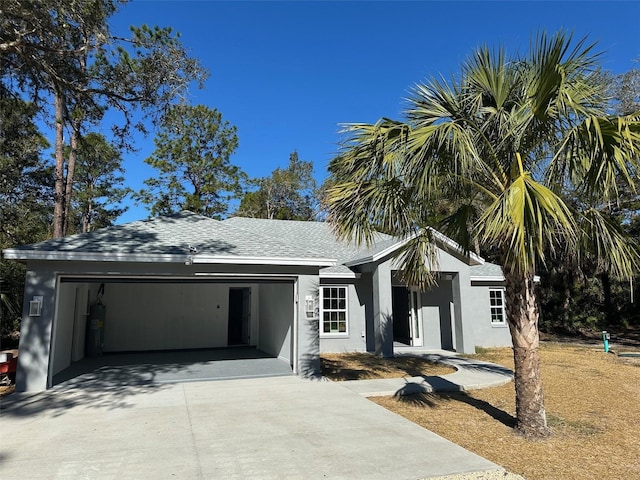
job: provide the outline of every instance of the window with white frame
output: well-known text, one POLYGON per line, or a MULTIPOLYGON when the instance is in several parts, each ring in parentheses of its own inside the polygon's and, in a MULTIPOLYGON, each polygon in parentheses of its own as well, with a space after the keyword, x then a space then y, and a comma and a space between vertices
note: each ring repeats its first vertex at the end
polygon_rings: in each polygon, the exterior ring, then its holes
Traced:
POLYGON ((322 286, 320 290, 320 335, 348 335, 347 286, 322 286))
POLYGON ((505 307, 504 294, 504 289, 490 289, 489 292, 490 301, 490 305, 491 323, 495 325, 496 324, 504 324, 506 321, 505 307))

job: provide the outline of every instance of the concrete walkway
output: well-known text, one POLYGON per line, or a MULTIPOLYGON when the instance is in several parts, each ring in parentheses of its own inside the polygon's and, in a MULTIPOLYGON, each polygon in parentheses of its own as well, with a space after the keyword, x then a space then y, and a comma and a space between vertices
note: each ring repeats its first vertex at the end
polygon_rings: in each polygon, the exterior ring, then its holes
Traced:
POLYGON ((328 479, 407 480, 490 470, 500 476, 504 469, 367 400, 336 382, 302 380, 294 375, 267 378, 138 385, 113 384, 110 388, 69 388, 35 394, 12 394, 0 402, 0 476, 3 480, 24 479, 160 479, 171 478, 194 479, 328 479))
POLYGON ((400 354, 396 353, 396 356, 407 355, 424 358, 430 361, 451 366, 457 369, 455 373, 439 376, 425 376, 382 379, 343 381, 339 384, 365 397, 380 396, 401 396, 419 393, 444 392, 462 392, 503 385, 513 380, 513 371, 499 365, 458 356, 450 352, 442 351, 426 353, 418 351, 406 351, 400 354))

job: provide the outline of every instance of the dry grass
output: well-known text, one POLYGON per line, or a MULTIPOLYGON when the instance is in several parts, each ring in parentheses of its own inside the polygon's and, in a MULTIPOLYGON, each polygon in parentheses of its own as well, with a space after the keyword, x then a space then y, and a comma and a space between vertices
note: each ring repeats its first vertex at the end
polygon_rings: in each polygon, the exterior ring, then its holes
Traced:
MULTIPOLYGON (((442 395, 417 395, 403 398, 381 397, 372 399, 377 403, 450 440, 530 480, 565 479, 640 478, 640 358, 625 358, 603 353, 601 347, 553 343, 546 343, 541 346, 542 369, 548 421, 552 429, 551 438, 529 442, 513 432, 515 408, 513 384, 466 394, 442 395)), ((489 349, 477 357, 513 368, 512 349, 489 349)))
POLYGON ((346 353, 342 354, 321 354, 321 361, 322 375, 336 381, 369 379, 380 378, 394 378, 408 376, 433 376, 454 373, 456 369, 444 365, 433 363, 417 357, 403 356, 385 359, 366 353, 346 353))

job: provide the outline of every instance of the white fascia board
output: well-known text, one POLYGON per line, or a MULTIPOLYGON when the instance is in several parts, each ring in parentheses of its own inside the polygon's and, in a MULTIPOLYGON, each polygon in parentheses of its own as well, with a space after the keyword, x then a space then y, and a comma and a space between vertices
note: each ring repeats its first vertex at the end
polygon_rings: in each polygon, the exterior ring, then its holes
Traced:
MULTIPOLYGON (((3 251, 4 259, 21 260, 33 260, 113 262, 185 263, 189 254, 138 254, 111 252, 44 251, 8 249, 3 251)), ((302 266, 316 266, 327 267, 336 265, 336 259, 318 258, 288 258, 266 257, 245 257, 197 255, 191 255, 191 263, 196 264, 248 264, 302 266)))
MULTIPOLYGON (((484 281, 488 282, 505 281, 505 277, 503 276, 470 276, 470 281, 484 281)), ((535 275, 533 279, 535 283, 539 283, 540 281, 540 277, 539 275, 535 275)))
POLYGON ((476 281, 495 282, 501 282, 505 280, 505 276, 472 276, 474 275, 470 276, 470 281, 476 281))
POLYGON ((323 279, 333 279, 331 278, 340 279, 346 278, 349 279, 357 279, 361 278, 361 274, 356 272, 327 272, 325 273, 321 271, 319 273, 319 277, 323 279))
POLYGON ((179 262, 184 263, 186 255, 164 254, 138 254, 111 252, 96 252, 54 251, 44 251, 8 249, 3 251, 4 259, 23 260, 48 260, 71 261, 119 262, 179 262))
MULTIPOLYGON (((360 265, 377 261, 392 253, 403 246, 419 234, 415 233, 404 239, 373 255, 354 260, 344 263, 345 266, 353 266, 360 265)), ((443 244, 462 255, 463 255, 463 250, 461 246, 448 237, 434 229, 429 227, 429 229, 433 234, 435 239, 439 241, 443 244)), ((470 251, 468 254, 472 265, 481 265, 485 263, 485 259, 470 251)))
POLYGON ((398 242, 375 254, 353 260, 344 263, 342 264, 348 267, 356 266, 377 261, 392 253, 396 250, 401 247, 409 241, 411 237, 406 239, 398 242))
MULTIPOLYGON (((214 256, 197 254, 192 257, 192 264, 249 264, 272 265, 301 266, 319 266, 323 267, 336 266, 337 259, 318 258, 262 257, 242 257, 220 256, 214 256)), ((184 262, 186 255, 182 259, 184 262)))

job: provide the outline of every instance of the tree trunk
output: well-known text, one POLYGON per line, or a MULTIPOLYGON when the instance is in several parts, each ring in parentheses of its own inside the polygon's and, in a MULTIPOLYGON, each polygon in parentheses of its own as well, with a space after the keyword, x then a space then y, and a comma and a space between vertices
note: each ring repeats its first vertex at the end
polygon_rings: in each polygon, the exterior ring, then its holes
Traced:
POLYGON ((91 226, 93 210, 93 200, 92 202, 93 194, 92 196, 93 188, 92 184, 89 188, 90 194, 87 204, 86 210, 83 214, 82 221, 83 221, 82 232, 86 233, 91 231, 91 226))
POLYGON ((70 140, 70 150, 68 159, 65 183, 65 204, 63 230, 63 236, 66 236, 68 232, 69 220, 71 216, 71 201, 73 190, 73 185, 77 152, 79 132, 80 128, 80 121, 76 119, 72 123, 72 130, 70 140))
POLYGON ((549 434, 546 418, 539 351, 538 312, 534 288, 533 274, 519 274, 505 270, 507 318, 509 324, 513 345, 515 370, 514 377, 516 400, 516 430, 527 438, 543 437, 549 434))
POLYGON ((61 93, 55 88, 54 93, 55 125, 55 183, 54 206, 53 231, 53 238, 60 238, 64 236, 64 225, 65 221, 64 216, 65 208, 64 177, 64 100, 61 93))

